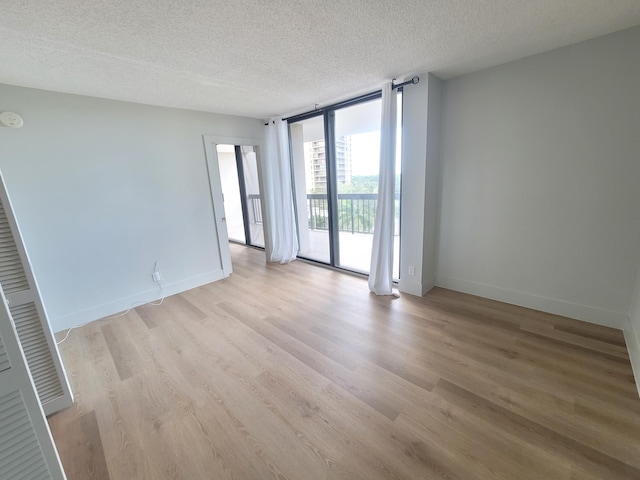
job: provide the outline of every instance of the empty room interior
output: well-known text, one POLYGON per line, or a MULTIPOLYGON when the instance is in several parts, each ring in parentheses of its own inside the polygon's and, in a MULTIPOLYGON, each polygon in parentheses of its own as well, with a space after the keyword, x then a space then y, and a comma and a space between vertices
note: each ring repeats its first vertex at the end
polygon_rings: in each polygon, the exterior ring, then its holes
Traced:
POLYGON ((640 3, 636 0, 336 1, 103 1, 7 1, 0 6, 0 283, 4 307, 0 311, 0 480, 265 479, 459 479, 640 480, 640 3))

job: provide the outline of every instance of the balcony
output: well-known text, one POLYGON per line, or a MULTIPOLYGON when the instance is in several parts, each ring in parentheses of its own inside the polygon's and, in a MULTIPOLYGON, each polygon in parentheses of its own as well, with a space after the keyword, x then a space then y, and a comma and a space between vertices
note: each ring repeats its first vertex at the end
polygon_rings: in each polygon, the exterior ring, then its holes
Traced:
MULTIPOLYGON (((360 272, 369 273, 375 218, 378 194, 338 194, 338 219, 340 258, 340 266, 360 272)), ((306 225, 300 221, 298 226, 300 241, 300 256, 324 262, 329 264, 328 203, 326 194, 308 194, 306 198, 306 225)), ((399 247, 399 194, 395 200, 396 218, 394 246, 394 277, 398 277, 399 247)), ((250 209, 254 212, 253 218, 262 218, 256 213, 260 211, 260 197, 256 195, 249 195, 251 203, 250 209)), ((299 211, 298 218, 302 218, 299 211)))

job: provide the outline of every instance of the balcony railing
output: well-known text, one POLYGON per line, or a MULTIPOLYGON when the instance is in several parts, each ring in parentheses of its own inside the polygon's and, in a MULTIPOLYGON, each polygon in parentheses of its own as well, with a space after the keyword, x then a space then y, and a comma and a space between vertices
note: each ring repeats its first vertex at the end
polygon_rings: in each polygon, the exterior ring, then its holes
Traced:
MULTIPOLYGON (((338 194, 337 202, 338 228, 340 232, 372 234, 374 230, 375 218, 378 198, 378 194, 372 193, 350 193, 348 194, 338 194)), ((309 230, 328 230, 328 199, 326 194, 307 194, 307 213, 309 230)), ((395 200, 396 218, 399 217, 400 196, 396 193, 395 200)))
MULTIPOLYGON (((372 234, 374 230, 375 216, 377 206, 378 194, 349 193, 351 194, 338 194, 338 226, 340 232, 372 234)), ((307 194, 307 207, 308 229, 313 230, 328 230, 329 221, 328 212, 328 199, 326 194, 307 194)), ((253 217, 258 223, 262 223, 260 200, 260 195, 249 195, 253 217)), ((396 218, 398 218, 400 196, 396 194, 395 200, 396 218)))
POLYGON ((254 194, 250 194, 248 195, 250 206, 249 204, 249 209, 251 218, 250 219, 250 223, 261 224, 263 223, 262 215, 261 200, 260 195, 254 194))

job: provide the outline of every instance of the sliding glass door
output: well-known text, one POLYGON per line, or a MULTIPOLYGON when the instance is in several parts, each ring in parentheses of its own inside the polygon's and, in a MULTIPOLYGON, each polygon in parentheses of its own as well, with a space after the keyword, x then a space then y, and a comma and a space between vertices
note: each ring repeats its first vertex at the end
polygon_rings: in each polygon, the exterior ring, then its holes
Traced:
POLYGON ((339 255, 337 265, 352 270, 368 273, 370 267, 378 188, 380 149, 380 128, 381 100, 377 99, 335 111, 335 155, 337 198, 338 236, 339 255))
POLYGON ((247 239, 247 243, 253 246, 264 248, 264 231, 262 213, 262 205, 257 158, 255 150, 253 146, 235 146, 236 152, 236 158, 240 158, 239 167, 244 185, 243 200, 246 206, 244 213, 246 219, 245 224, 248 228, 249 235, 247 239))
MULTIPOLYGON (((378 184, 380 157, 380 132, 381 102, 380 95, 373 95, 367 98, 327 109, 290 122, 291 153, 294 175, 298 227, 300 246, 299 256, 365 274, 369 274, 378 195, 378 184)), ((396 169, 396 236, 394 244, 394 277, 399 279, 399 230, 401 115, 399 111, 396 169)), ((401 96, 397 104, 401 108, 401 96)))
POLYGON ((258 171, 257 157, 253 146, 226 145, 217 144, 217 154, 222 186, 228 236, 231 241, 260 247, 264 247, 264 237, 261 200, 258 171))
POLYGON ((294 176, 294 189, 296 193, 296 203, 297 223, 299 239, 299 256, 325 263, 331 263, 330 246, 329 219, 329 200, 327 186, 327 164, 325 144, 324 121, 323 116, 316 116, 290 125, 291 152, 294 176))

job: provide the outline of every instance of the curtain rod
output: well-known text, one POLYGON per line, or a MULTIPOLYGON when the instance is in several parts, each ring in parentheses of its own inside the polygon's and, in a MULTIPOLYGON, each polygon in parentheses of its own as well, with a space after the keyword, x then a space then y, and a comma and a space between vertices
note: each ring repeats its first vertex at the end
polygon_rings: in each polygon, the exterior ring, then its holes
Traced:
POLYGON ((413 78, 409 80, 399 84, 394 84, 392 80, 392 89, 396 89, 410 84, 415 84, 419 83, 420 79, 418 76, 414 76, 413 78))
MULTIPOLYGON (((318 104, 315 104, 315 110, 301 114, 293 115, 289 117, 282 118, 282 121, 286 121, 290 118, 301 116, 305 116, 314 112, 318 110, 323 110, 329 108, 334 108, 345 103, 351 103, 352 101, 371 96, 372 95, 380 94, 381 90, 373 92, 353 98, 351 99, 331 105, 326 107, 318 108, 318 104)), ((420 80, 419 76, 413 76, 410 80, 397 84, 392 83, 392 90, 397 89, 404 86, 412 84, 417 84, 420 80)), ((263 125, 268 126, 270 122, 268 122, 263 125)))

